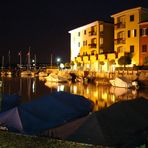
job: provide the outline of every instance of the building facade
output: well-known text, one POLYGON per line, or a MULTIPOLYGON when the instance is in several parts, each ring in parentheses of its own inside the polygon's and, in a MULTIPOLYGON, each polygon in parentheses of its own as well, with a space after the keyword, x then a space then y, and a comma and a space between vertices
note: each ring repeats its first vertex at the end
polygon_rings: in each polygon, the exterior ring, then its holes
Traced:
POLYGON ((69 31, 71 39, 71 62, 73 62, 75 66, 75 69, 87 70, 88 69, 92 71, 99 71, 112 72, 116 69, 114 68, 119 66, 118 63, 119 58, 128 54, 132 56, 131 64, 129 66, 131 67, 135 65, 139 66, 144 64, 144 60, 148 55, 148 21, 147 23, 148 17, 148 9, 140 7, 127 10, 111 15, 114 20, 114 24, 108 23, 101 21, 96 21, 81 27, 77 28, 73 30, 69 31))
POLYGON ((105 59, 107 59, 106 55, 103 54, 111 53, 114 51, 113 46, 113 24, 104 22, 102 21, 96 21, 91 23, 75 29, 70 31, 69 31, 71 39, 71 62, 72 60, 75 64, 76 68, 80 67, 84 70, 91 69, 89 70, 95 71, 99 70, 99 60, 102 60, 103 63, 105 59))
POLYGON ((111 16, 112 17, 114 18, 114 49, 117 54, 119 59, 122 55, 123 56, 128 53, 132 54, 132 65, 140 65, 140 27, 140 22, 142 22, 146 20, 148 20, 148 9, 147 9, 139 7, 137 8, 135 8, 123 11, 118 13, 111 16))
POLYGON ((146 61, 146 56, 148 59, 148 21, 146 22, 144 22, 140 23, 140 55, 139 59, 140 59, 139 65, 141 66, 146 64, 145 59, 146 61))

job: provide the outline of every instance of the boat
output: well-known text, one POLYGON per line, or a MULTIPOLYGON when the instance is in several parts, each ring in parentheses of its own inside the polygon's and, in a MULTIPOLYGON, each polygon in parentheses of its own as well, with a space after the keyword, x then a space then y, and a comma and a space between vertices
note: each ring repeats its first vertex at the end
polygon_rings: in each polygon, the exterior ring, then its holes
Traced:
POLYGON ((23 71, 20 73, 21 77, 30 76, 31 76, 31 71, 27 70, 25 71, 23 71))
POLYGON ((69 80, 63 77, 58 75, 59 74, 52 73, 50 74, 46 77, 45 76, 46 81, 53 82, 67 82, 69 80))
POLYGON ((45 77, 49 75, 45 72, 43 71, 42 71, 38 73, 39 78, 40 77, 45 77))
POLYGON ((134 82, 128 80, 127 78, 123 77, 116 77, 115 79, 109 80, 110 84, 115 87, 119 87, 130 88, 135 87, 133 88, 138 88, 138 82, 137 84, 135 80, 134 82))
POLYGON ((115 87, 111 86, 110 89, 110 93, 115 95, 116 97, 123 96, 132 92, 131 89, 130 89, 123 87, 115 87))
POLYGON ((9 131, 30 135, 38 135, 48 129, 57 127, 58 126, 63 125, 68 122, 79 118, 87 115, 92 111, 93 107, 93 102, 80 95, 76 95, 64 92, 54 92, 49 95, 43 96, 36 99, 27 103, 20 104, 3 112, 0 112, 0 123, 4 123, 3 124, 9 131))

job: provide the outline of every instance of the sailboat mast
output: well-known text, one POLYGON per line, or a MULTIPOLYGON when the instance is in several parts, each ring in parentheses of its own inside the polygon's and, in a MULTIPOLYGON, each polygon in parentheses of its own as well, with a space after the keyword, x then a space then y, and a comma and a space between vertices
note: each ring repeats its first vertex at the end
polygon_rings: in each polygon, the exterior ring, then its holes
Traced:
POLYGON ((1 67, 3 71, 4 67, 4 56, 2 56, 2 67, 1 67))
POLYGON ((18 54, 19 58, 19 66, 21 69, 22 65, 22 56, 21 49, 18 54))
POLYGON ((52 53, 51 55, 51 70, 52 68, 52 53))
POLYGON ((8 58, 9 62, 8 60, 9 64, 9 70, 11 66, 10 63, 10 50, 9 50, 8 54, 8 58))
POLYGON ((27 54, 28 58, 28 61, 27 70, 30 70, 31 65, 30 64, 30 48, 29 46, 29 50, 27 54))

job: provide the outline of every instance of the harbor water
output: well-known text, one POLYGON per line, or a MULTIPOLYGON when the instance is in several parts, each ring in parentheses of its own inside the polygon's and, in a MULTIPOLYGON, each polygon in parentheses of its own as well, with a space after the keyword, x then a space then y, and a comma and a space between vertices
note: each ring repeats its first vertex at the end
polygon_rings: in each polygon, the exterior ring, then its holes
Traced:
POLYGON ((122 88, 116 88, 109 85, 100 85, 88 83, 89 84, 84 84, 80 82, 74 83, 70 82, 64 83, 60 83, 48 82, 44 81, 44 78, 36 77, 24 77, 26 78, 18 77, 2 77, 1 79, 3 83, 2 87, 0 88, 1 94, 16 94, 21 96, 21 103, 29 102, 30 101, 34 99, 36 99, 42 96, 48 95, 53 92, 59 91, 63 91, 67 92, 84 96, 87 99, 89 99, 93 101, 95 105, 93 110, 96 111, 100 110, 103 108, 108 107, 118 101, 134 99, 138 97, 143 97, 148 98, 147 88, 145 88, 141 90, 130 89, 122 88))

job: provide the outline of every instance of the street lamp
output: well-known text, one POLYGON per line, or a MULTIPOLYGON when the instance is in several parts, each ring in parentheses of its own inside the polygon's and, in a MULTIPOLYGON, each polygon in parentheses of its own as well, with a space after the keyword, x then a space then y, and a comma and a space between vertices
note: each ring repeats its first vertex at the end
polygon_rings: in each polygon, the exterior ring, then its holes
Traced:
POLYGON ((56 60, 57 62, 57 67, 59 67, 59 63, 61 62, 61 58, 58 57, 56 60))
POLYGON ((57 63, 58 63, 62 60, 60 58, 57 58, 57 63))

